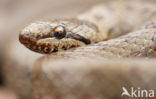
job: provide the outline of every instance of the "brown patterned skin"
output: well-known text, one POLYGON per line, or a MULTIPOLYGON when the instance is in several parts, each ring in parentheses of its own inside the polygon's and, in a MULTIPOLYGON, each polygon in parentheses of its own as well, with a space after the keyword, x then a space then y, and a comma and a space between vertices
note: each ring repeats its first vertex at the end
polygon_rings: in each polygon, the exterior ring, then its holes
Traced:
POLYGON ((37 52, 44 53, 49 53, 57 51, 61 49, 67 49, 73 47, 82 46, 86 44, 90 44, 92 39, 90 39, 90 36, 96 36, 96 32, 97 30, 90 28, 90 26, 86 24, 81 22, 81 21, 74 19, 61 19, 61 22, 59 18, 59 20, 41 21, 40 21, 33 23, 27 27, 20 33, 19 38, 20 42, 30 49, 37 52), (59 37, 57 38, 55 34, 57 34, 56 33, 55 29, 56 31, 58 27, 59 26, 63 28, 65 33, 64 37, 60 38, 59 37), (89 32, 90 32, 89 35, 83 34, 84 32, 82 31, 89 32))
MULTIPOLYGON (((87 11, 77 16, 73 19, 58 19, 43 21, 39 21, 31 24, 22 30, 19 36, 19 41, 23 44, 28 48, 33 51, 41 53, 50 53, 71 48, 80 46, 84 46, 84 45, 98 42, 119 36, 134 30, 140 26, 141 25, 145 23, 156 15, 156 9, 154 4, 147 3, 134 1, 125 1, 127 2, 121 1, 122 2, 117 1, 113 1, 105 4, 98 5, 87 11), (64 29, 56 33, 56 32, 61 28, 57 29, 56 28, 61 26, 64 29), (56 35, 54 34, 60 35, 60 37, 56 37, 56 35)), ((100 44, 104 45, 102 41, 97 48, 101 48, 100 44)), ((153 30, 149 30, 149 32, 151 31, 153 30)))

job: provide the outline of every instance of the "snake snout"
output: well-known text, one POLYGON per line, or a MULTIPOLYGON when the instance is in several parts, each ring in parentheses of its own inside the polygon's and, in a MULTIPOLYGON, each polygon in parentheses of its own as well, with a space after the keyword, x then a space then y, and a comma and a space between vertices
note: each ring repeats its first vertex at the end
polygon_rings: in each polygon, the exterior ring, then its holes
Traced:
POLYGON ((19 40, 23 45, 24 43, 24 45, 29 43, 29 38, 28 33, 26 33, 22 31, 21 31, 19 35, 19 40))
POLYGON ((49 24, 51 23, 45 22, 36 22, 34 23, 33 23, 29 25, 22 30, 19 35, 19 41, 24 45, 27 47, 32 46, 34 46, 38 40, 50 37, 54 36, 53 35, 51 31, 51 29, 52 29, 50 25, 49 24))
POLYGON ((34 45, 36 45, 35 39, 31 38, 27 35, 26 35, 21 32, 19 35, 19 39, 20 43, 24 45, 25 46, 30 49, 33 48, 34 45))

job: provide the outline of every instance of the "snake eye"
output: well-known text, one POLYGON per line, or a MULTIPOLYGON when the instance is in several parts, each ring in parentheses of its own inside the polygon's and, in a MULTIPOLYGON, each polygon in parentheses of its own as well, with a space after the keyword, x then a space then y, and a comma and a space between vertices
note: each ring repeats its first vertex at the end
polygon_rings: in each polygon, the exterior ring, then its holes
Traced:
POLYGON ((58 26, 54 28, 54 35, 56 38, 61 39, 64 37, 65 37, 66 33, 65 28, 62 26, 58 26))

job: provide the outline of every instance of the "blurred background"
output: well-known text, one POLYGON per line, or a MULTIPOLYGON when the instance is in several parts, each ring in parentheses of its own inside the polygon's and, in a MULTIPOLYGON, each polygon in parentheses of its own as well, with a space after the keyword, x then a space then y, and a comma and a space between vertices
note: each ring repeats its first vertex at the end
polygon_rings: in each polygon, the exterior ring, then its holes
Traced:
MULTIPOLYGON (((22 28, 23 28, 28 24, 36 20, 43 19, 47 19, 59 17, 59 18, 64 17, 72 17, 84 11, 90 7, 99 3, 106 2, 110 0, 0 0, 0 87, 0 99, 34 99, 33 94, 30 78, 31 68, 34 61, 42 55, 40 55, 30 51, 21 45, 18 41, 18 34, 22 28)), ((148 0, 154 2, 156 1, 154 0, 148 0)))

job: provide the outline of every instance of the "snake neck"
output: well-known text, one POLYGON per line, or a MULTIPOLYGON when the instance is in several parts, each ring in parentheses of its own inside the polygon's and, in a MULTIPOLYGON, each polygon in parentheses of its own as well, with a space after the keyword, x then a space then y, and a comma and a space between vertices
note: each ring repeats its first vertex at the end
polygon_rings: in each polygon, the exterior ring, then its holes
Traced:
POLYGON ((83 33, 87 35, 83 36, 87 38, 90 39, 91 43, 95 43, 101 41, 106 40, 107 36, 106 33, 102 33, 104 32, 100 30, 102 30, 98 24, 99 23, 97 23, 93 21, 82 18, 78 16, 78 17, 75 18, 80 22, 78 23, 85 27, 85 26, 90 29, 86 29, 85 31, 82 31, 86 33, 83 33), (86 31, 87 30, 89 31, 86 31))

